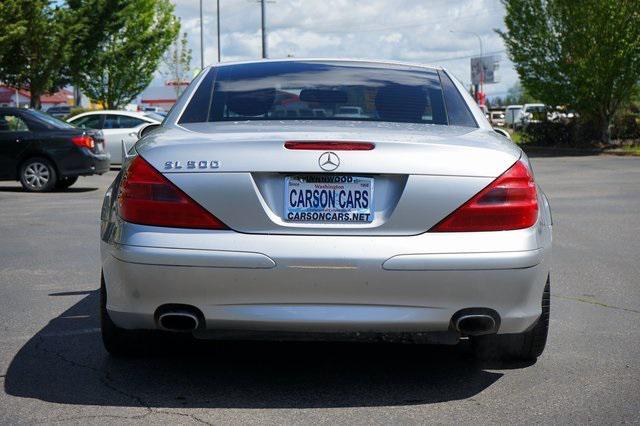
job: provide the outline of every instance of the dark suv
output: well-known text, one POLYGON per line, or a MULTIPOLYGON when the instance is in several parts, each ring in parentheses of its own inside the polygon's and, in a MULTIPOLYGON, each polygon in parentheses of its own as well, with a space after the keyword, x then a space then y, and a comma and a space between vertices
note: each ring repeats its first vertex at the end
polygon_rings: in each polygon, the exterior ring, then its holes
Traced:
POLYGON ((19 180, 26 191, 41 192, 67 188, 77 181, 79 175, 103 174, 109 170, 110 159, 104 148, 104 140, 100 131, 80 129, 39 111, 15 108, 0 108, 0 180, 19 180))

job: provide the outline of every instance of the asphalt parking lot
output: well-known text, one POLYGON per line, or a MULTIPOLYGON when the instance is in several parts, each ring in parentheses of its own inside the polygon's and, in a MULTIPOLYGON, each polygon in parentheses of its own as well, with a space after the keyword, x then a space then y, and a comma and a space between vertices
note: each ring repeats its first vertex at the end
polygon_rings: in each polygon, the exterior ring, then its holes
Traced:
POLYGON ((41 423, 182 423, 315 423, 324 424, 347 423, 605 423, 640 422, 640 158, 597 157, 533 158, 537 178, 550 199, 555 221, 551 329, 547 350, 536 364, 481 364, 471 358, 467 344, 450 347, 393 344, 267 343, 214 343, 196 347, 182 345, 171 354, 148 359, 116 360, 105 354, 99 336, 97 287, 99 283, 98 226, 101 197, 116 172, 97 177, 83 178, 66 193, 24 194, 17 183, 0 181, 0 382, 0 424, 41 423))

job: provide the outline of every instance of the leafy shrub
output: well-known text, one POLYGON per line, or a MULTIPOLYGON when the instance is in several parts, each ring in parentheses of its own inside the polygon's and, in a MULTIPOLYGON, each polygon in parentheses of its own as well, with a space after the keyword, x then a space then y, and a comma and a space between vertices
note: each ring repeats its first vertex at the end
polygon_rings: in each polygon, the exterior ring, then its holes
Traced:
MULTIPOLYGON (((587 147, 597 141, 597 136, 600 128, 595 120, 590 120, 586 118, 578 121, 558 122, 549 122, 531 123, 524 128, 522 134, 522 143, 537 146, 582 147, 587 147)), ((629 111, 625 111, 614 118, 610 131, 611 139, 640 139, 640 114, 629 111)))
POLYGON ((640 114, 629 111, 617 115, 614 119, 611 131, 611 139, 640 139, 640 114))
POLYGON ((556 122, 544 121, 539 123, 532 123, 526 126, 523 132, 522 137, 523 143, 538 146, 557 146, 572 147, 576 146, 576 124, 572 121, 567 123, 561 122, 556 122))
POLYGON ((76 107, 72 108, 69 115, 64 118, 67 119, 68 119, 75 116, 85 112, 91 111, 93 110, 89 108, 79 107, 76 107))

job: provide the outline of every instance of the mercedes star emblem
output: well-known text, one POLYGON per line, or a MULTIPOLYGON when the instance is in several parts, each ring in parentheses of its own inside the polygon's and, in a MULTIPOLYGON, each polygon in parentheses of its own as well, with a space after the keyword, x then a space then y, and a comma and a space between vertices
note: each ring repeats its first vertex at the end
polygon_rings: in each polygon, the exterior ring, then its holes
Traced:
POLYGON ((320 168, 326 171, 333 171, 338 168, 340 164, 340 160, 338 156, 333 152, 324 152, 319 158, 319 164, 320 168))

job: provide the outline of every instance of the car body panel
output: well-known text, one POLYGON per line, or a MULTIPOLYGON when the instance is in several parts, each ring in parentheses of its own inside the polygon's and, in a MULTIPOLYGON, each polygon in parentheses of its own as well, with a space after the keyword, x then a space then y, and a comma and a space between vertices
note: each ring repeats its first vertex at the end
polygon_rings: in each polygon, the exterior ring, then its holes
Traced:
POLYGON ((285 121, 281 122, 246 122, 185 125, 189 132, 179 129, 159 129, 136 145, 137 152, 191 197, 234 230, 252 233, 289 233, 332 234, 338 229, 348 235, 386 234, 391 235, 411 235, 425 232, 461 204, 478 192, 521 157, 523 151, 491 131, 451 126, 336 121, 320 124, 312 122, 285 121), (375 149, 368 151, 347 151, 334 153, 340 158, 340 165, 333 173, 372 176, 375 183, 376 199, 373 223, 347 225, 325 224, 315 226, 285 221, 283 215, 284 175, 299 172, 323 174, 318 162, 322 151, 287 150, 283 143, 291 141, 341 140, 362 141, 375 143, 375 149), (202 162, 217 162, 218 168, 188 168, 188 161, 202 162), (171 168, 167 168, 166 161, 174 162, 171 168), (225 203, 229 199, 235 199, 234 203, 225 203))
POLYGON ((547 224, 523 230, 494 233, 429 233, 408 237, 311 236, 297 235, 256 235, 214 231, 179 230, 135 225, 120 221, 107 237, 127 244, 102 242, 102 255, 106 281, 110 294, 109 308, 118 324, 127 328, 154 328, 153 312, 161 304, 180 303, 195 306, 204 313, 212 329, 262 329, 286 331, 447 331, 451 316, 460 309, 475 306, 491 308, 500 313, 502 333, 522 332, 534 323, 540 313, 540 298, 547 278, 550 255, 547 224), (387 269, 383 265, 395 262, 399 256, 418 256, 430 259, 417 268, 414 261, 387 269), (302 321, 292 320, 299 314, 307 318, 302 321), (339 311, 343 321, 334 316, 339 311))
POLYGON ((184 129, 161 127, 135 145, 136 151, 163 173, 190 173, 200 171, 186 168, 187 160, 215 160, 220 162, 220 167, 209 172, 324 172, 318 165, 318 156, 323 152, 288 150, 284 148, 284 141, 352 141, 373 142, 377 147, 365 154, 361 151, 337 152, 342 161, 335 173, 401 173, 456 176, 497 177, 522 155, 521 149, 493 132, 464 127, 421 124, 356 122, 350 121, 332 121, 323 123, 293 120, 278 122, 235 122, 195 124, 183 125, 184 129), (186 166, 181 169, 165 169, 165 161, 180 161, 186 166))

